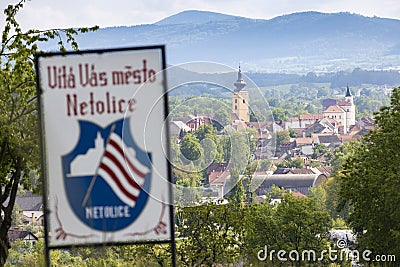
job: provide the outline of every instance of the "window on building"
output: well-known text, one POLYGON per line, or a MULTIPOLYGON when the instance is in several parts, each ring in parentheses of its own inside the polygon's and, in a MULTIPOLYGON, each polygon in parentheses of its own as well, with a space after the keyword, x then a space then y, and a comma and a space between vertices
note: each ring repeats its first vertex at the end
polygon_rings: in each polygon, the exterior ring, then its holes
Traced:
POLYGON ((243 103, 245 103, 245 99, 243 99, 243 103))
POLYGON ((237 105, 235 105, 235 110, 237 110, 237 105))
POLYGON ((235 99, 235 103, 237 103, 237 99, 235 99))

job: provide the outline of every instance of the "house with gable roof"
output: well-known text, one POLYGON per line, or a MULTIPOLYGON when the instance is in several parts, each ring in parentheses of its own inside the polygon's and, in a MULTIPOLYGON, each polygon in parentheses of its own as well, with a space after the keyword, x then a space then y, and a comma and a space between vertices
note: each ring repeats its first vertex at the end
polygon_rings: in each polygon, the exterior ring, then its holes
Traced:
POLYGON ((43 201, 42 196, 34 194, 31 192, 27 192, 24 194, 16 197, 16 204, 23 215, 23 220, 25 223, 29 223, 34 222, 39 225, 43 225, 44 218, 43 205, 43 201))
POLYGON ((24 242, 29 242, 33 245, 37 240, 38 242, 38 237, 31 232, 26 230, 23 230, 17 227, 15 227, 9 229, 7 235, 8 233, 9 240, 10 242, 14 242, 19 239, 26 241, 24 242))

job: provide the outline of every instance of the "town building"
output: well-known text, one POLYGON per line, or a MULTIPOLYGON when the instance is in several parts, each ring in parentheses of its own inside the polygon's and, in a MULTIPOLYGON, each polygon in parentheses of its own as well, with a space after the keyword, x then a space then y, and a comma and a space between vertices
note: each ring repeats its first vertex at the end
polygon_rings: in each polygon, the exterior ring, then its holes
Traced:
POLYGON ((326 100, 323 105, 332 104, 327 107, 323 113, 324 118, 328 118, 338 122, 339 129, 339 133, 343 134, 347 134, 349 131, 351 126, 354 126, 356 123, 356 114, 354 102, 353 97, 350 90, 347 85, 346 93, 344 99, 338 100, 329 99, 331 103, 329 103, 326 100))
POLYGON ((249 102, 249 92, 245 89, 246 85, 246 84, 242 76, 242 74, 240 66, 239 65, 238 76, 237 80, 234 84, 235 88, 233 92, 232 93, 232 112, 233 116, 232 117, 237 119, 241 121, 248 122, 250 121, 249 102))
POLYGON ((9 241, 12 243, 16 241, 17 240, 23 240, 23 241, 31 243, 33 245, 38 241, 38 237, 30 231, 24 230, 21 229, 17 227, 14 227, 9 229, 7 234, 8 234, 9 241))

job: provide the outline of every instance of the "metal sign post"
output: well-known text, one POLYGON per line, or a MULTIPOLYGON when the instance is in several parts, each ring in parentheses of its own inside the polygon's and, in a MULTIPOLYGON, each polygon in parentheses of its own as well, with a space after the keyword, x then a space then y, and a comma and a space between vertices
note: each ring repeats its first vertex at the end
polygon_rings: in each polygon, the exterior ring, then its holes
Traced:
POLYGON ((46 250, 49 256, 49 249, 80 246, 145 243, 171 243, 173 258, 173 265, 175 265, 175 248, 171 177, 171 170, 168 161, 168 129, 164 125, 168 110, 167 104, 164 45, 147 47, 60 53, 48 53, 36 56, 37 83, 41 125, 45 216, 46 250))

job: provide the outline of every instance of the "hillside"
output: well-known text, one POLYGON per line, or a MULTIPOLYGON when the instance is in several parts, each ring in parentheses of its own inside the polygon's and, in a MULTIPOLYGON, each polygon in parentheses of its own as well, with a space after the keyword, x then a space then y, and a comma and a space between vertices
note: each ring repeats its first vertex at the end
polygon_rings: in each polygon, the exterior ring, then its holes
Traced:
POLYGON ((331 71, 352 69, 358 67, 366 69, 387 69, 400 68, 400 20, 364 16, 348 13, 334 13, 330 14, 315 12, 307 12, 291 14, 277 17, 269 20, 251 19, 210 12, 196 11, 185 11, 164 19, 153 24, 105 28, 93 33, 83 35, 79 37, 80 48, 98 48, 161 44, 165 44, 167 48, 167 56, 168 64, 174 64, 192 61, 213 61, 236 67, 240 61, 245 69, 255 71, 306 73, 310 71, 331 71))

